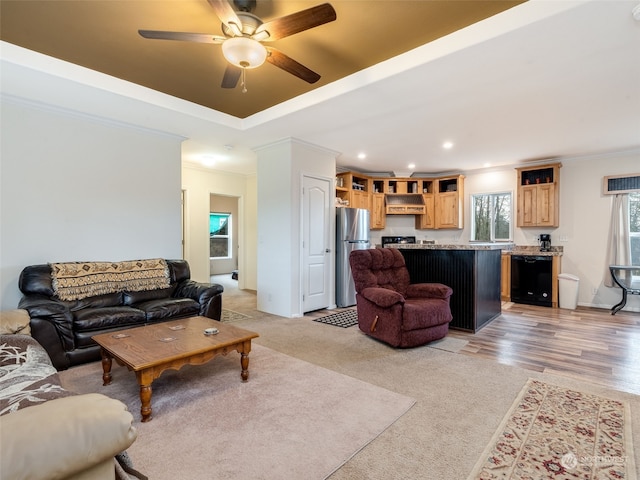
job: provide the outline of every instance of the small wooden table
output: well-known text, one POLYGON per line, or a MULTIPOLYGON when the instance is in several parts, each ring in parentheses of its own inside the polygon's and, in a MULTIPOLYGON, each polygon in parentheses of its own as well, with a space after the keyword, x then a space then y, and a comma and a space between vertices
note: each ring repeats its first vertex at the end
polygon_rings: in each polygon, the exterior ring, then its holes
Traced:
POLYGON ((236 351, 241 354, 241 381, 248 381, 249 354, 251 350, 251 340, 259 336, 257 333, 219 322, 206 317, 197 316, 189 318, 96 335, 92 337, 101 347, 103 374, 103 385, 110 385, 112 378, 111 373, 112 359, 135 373, 140 389, 141 413, 143 423, 152 419, 151 399, 152 393, 151 383, 167 369, 179 370, 183 365, 202 365, 218 355, 236 351), (204 335, 204 329, 216 327, 220 333, 213 335, 204 335))

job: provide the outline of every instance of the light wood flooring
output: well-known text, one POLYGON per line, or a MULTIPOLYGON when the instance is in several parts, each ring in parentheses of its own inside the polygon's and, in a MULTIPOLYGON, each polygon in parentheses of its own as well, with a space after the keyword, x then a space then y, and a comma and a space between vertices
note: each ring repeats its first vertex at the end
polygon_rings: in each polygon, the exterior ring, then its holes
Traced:
POLYGON ((551 373, 583 379, 619 390, 640 394, 640 314, 632 312, 620 312, 612 317, 610 310, 580 307, 575 311, 508 303, 503 303, 502 315, 474 334, 452 330, 449 335, 469 341, 460 353, 494 360, 498 362, 540 372, 551 373))
MULTIPOLYGON (((585 380, 619 390, 640 394, 640 314, 622 311, 612 316, 609 310, 580 307, 574 311, 509 303, 504 303, 502 315, 475 334, 453 330, 448 334, 453 337, 467 340, 468 344, 461 350, 460 354, 485 358, 539 372, 553 373, 585 380)), ((230 280, 230 276, 215 276, 212 281, 224 284, 223 307, 253 316, 266 315, 256 311, 255 293, 237 290, 237 282, 230 280)), ((316 311, 308 316, 319 316, 316 311)))

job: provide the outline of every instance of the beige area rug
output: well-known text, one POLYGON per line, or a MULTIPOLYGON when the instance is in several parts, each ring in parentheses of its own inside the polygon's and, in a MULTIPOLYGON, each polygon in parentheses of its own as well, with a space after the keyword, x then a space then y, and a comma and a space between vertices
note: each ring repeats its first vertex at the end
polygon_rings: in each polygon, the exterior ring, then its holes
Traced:
POLYGON ((231 310, 226 309, 222 309, 220 321, 225 322, 230 322, 252 318, 248 315, 244 314, 231 310))
POLYGON ((468 480, 498 480, 543 479, 566 480, 576 479, 587 480, 604 480, 635 479, 634 453, 629 422, 630 414, 628 403, 557 386, 530 379, 525 385, 474 469, 468 480))
POLYGON ((77 367, 60 373, 63 386, 80 393, 100 392, 123 401, 134 415, 138 438, 128 451, 136 468, 153 480, 198 479, 325 479, 409 410, 416 401, 408 397, 291 357, 255 344, 250 355, 250 381, 241 383, 239 354, 217 357, 205 365, 185 367, 179 371, 166 371, 153 384, 153 420, 140 423, 138 387, 133 373, 114 364, 112 385, 102 387, 100 362, 77 367))
POLYGON ((425 345, 428 347, 450 352, 457 353, 465 347, 468 343, 468 341, 452 337, 447 336, 441 339, 431 342, 425 345))

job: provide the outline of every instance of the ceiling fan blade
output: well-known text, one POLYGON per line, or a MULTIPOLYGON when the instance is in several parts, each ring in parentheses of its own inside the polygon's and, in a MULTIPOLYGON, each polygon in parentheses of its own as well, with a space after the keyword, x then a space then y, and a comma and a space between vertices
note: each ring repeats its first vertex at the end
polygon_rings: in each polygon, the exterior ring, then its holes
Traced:
POLYGON ((269 37, 264 40, 269 41, 277 40, 336 20, 336 12, 330 4, 326 3, 321 5, 316 6, 266 22, 256 29, 256 34, 265 31, 269 32, 269 37))
POLYGON ((208 0, 208 2, 222 22, 232 31, 235 36, 242 36, 242 23, 230 3, 226 0, 208 0))
POLYGON ((271 47, 266 47, 269 53, 267 57, 267 61, 272 64, 305 81, 309 83, 316 83, 321 77, 320 75, 294 60, 280 51, 271 47))
POLYGON ((223 88, 235 88, 242 73, 242 69, 233 65, 228 64, 225 70, 224 75, 221 86, 223 88))
POLYGON ((172 40, 203 43, 214 43, 218 44, 226 40, 226 37, 218 36, 210 34, 199 33, 181 32, 158 31, 152 30, 137 30, 142 37, 149 39, 155 39, 172 40))

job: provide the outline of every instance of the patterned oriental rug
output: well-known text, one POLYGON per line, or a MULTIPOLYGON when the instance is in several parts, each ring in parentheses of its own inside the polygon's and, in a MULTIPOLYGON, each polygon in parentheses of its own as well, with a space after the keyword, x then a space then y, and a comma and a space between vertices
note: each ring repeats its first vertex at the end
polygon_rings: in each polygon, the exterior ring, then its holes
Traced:
POLYGON ((221 313, 221 317, 220 322, 232 322, 240 320, 252 318, 248 315, 244 314, 234 311, 226 309, 222 309, 221 313))
POLYGON ((554 480, 636 479, 630 424, 630 409, 626 403, 547 384, 530 379, 524 387, 467 480, 511 479, 554 480))

